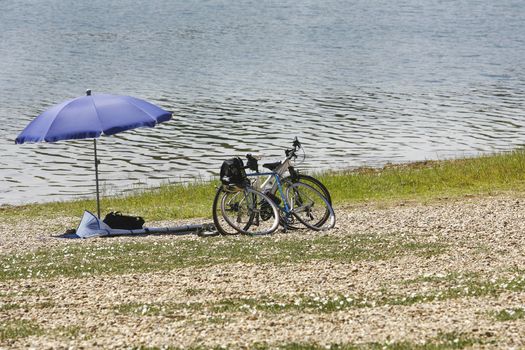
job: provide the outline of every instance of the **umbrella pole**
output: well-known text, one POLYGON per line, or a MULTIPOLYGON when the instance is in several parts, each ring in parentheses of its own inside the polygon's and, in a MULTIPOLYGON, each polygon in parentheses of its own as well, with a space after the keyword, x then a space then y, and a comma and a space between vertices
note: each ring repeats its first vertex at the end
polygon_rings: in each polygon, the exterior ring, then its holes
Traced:
POLYGON ((99 162, 97 158, 97 154, 96 139, 93 139, 94 143, 94 153, 95 163, 96 183, 96 193, 97 209, 97 213, 99 220, 100 218, 100 208, 99 189, 99 183, 98 170, 98 166, 99 162))

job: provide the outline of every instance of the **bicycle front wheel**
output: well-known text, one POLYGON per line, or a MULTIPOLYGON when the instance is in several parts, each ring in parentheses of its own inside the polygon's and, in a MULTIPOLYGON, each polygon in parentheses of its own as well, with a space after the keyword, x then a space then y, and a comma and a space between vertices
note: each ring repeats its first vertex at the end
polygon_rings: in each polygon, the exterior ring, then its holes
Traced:
POLYGON ((331 205, 325 197, 317 190, 311 186, 300 182, 295 182, 286 187, 286 198, 290 207, 291 213, 303 224, 309 228, 315 230, 324 230, 333 228, 335 225, 335 214, 331 205))
POLYGON ((241 233, 249 235, 265 235, 273 232, 279 227, 279 216, 278 209, 274 202, 267 196, 260 192, 250 188, 244 188, 244 189, 231 193, 222 197, 221 202, 221 212, 224 219, 231 227, 241 233))
POLYGON ((308 175, 298 173, 296 177, 288 176, 281 181, 286 182, 301 182, 306 184, 312 187, 320 192, 327 200, 332 205, 332 201, 331 196, 328 190, 324 184, 316 178, 308 175))

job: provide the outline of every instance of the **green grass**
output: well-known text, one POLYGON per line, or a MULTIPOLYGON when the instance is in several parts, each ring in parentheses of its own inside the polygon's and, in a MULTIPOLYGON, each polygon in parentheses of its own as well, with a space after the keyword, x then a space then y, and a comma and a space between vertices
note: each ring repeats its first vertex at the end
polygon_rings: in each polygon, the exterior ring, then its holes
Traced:
MULTIPOLYGON (((173 318, 182 310, 189 311, 198 311, 215 316, 234 313, 252 313, 259 312, 272 314, 287 313, 310 313, 314 314, 338 312, 343 310, 376 307, 381 307, 387 305, 400 305, 405 306, 422 303, 428 303, 453 299, 472 297, 495 296, 507 291, 520 292, 525 291, 525 274, 508 279, 502 279, 491 281, 479 279, 454 281, 456 284, 443 288, 438 288, 425 293, 412 293, 408 295, 393 294, 386 290, 379 295, 368 295, 338 294, 326 295, 320 294, 304 295, 300 294, 293 296, 268 295, 257 298, 231 298, 210 302, 176 302, 154 303, 133 303, 117 305, 116 310, 120 313, 142 316, 161 316, 173 318)), ((524 317, 524 309, 506 309, 493 315, 498 321, 516 320, 524 317)))
MULTIPOLYGON (((412 284, 429 283, 452 283, 457 281, 474 280, 478 279, 483 276, 478 272, 462 272, 464 273, 452 272, 454 273, 432 275, 428 275, 416 277, 416 278, 403 281, 402 283, 408 285, 412 284)), ((523 272, 519 270, 513 272, 517 274, 521 274, 523 272)))
POLYGON ((36 324, 30 321, 24 320, 14 320, 12 321, 8 321, 0 324, 0 341, 12 340, 29 336, 34 335, 38 335, 43 334, 43 330, 36 324))
POLYGON ((71 325, 50 329, 43 328, 36 323, 28 320, 10 320, 2 323, 0 321, 0 342, 5 344, 0 344, 0 348, 3 348, 2 345, 9 344, 18 339, 30 336, 35 336, 50 335, 53 337, 57 337, 69 339, 74 339, 80 336, 84 339, 89 339, 91 336, 81 334, 82 329, 78 326, 71 325))
POLYGON ((0 304, 0 312, 3 312, 11 310, 19 309, 23 307, 22 305, 15 303, 3 303, 5 304, 0 304))
POLYGON ((373 200, 381 201, 386 200, 415 199, 425 200, 442 197, 454 197, 466 195, 480 195, 508 191, 525 191, 525 150, 520 149, 511 152, 463 159, 419 162, 402 165, 388 165, 381 169, 363 168, 356 171, 350 171, 320 174, 319 178, 329 188, 335 203, 359 202, 373 200))
POLYGON ((91 336, 87 334, 83 333, 83 328, 79 326, 75 325, 67 325, 69 326, 64 326, 58 327, 52 330, 53 331, 48 331, 47 333, 56 335, 57 336, 61 338, 72 339, 80 338, 85 339, 91 339, 91 336))
POLYGON ((525 318, 525 309, 521 308, 512 308, 508 309, 505 309, 498 312, 492 314, 495 319, 499 321, 505 322, 506 321, 512 321, 525 318))
POLYGON ((32 307, 31 308, 41 309, 50 308, 55 306, 55 303, 50 301, 46 301, 30 305, 24 304, 10 303, 6 303, 0 304, 0 312, 4 312, 6 311, 32 307))
POLYGON ((457 349, 463 349, 478 344, 482 344, 490 342, 479 339, 471 338, 459 333, 451 332, 453 333, 443 333, 433 338, 421 343, 417 343, 408 341, 393 342, 377 343, 379 342, 366 343, 344 344, 333 344, 326 346, 308 343, 295 343, 279 345, 255 344, 252 348, 259 350, 275 349, 290 350, 406 350, 410 349, 421 350, 434 350, 457 349))
MULTIPOLYGON (((525 192, 525 149, 519 149, 512 152, 464 159, 420 162, 401 165, 388 165, 380 169, 366 168, 350 171, 329 172, 316 175, 329 189, 335 204, 356 203, 366 201, 405 200, 409 199, 424 200, 435 198, 490 194, 509 191, 525 192)), ((211 207, 217 182, 196 182, 191 184, 164 185, 159 188, 140 191, 127 196, 102 198, 102 213, 116 210, 145 217, 147 221, 153 220, 204 217, 211 217, 211 207)), ((14 207, 0 207, 0 219, 56 216, 79 216, 85 208, 95 213, 95 201, 91 199, 73 201, 26 205, 14 207)))
POLYGON ((295 263, 314 260, 330 260, 348 262, 363 260, 383 260, 410 254, 427 257, 441 254, 446 251, 446 245, 435 243, 416 243, 408 236, 394 233, 389 235, 357 234, 347 237, 336 237, 328 235, 320 235, 308 236, 303 239, 292 238, 271 239, 267 237, 256 240, 246 236, 231 237, 226 239, 220 237, 194 240, 172 240, 161 242, 136 242, 95 245, 70 246, 58 249, 43 249, 29 253, 22 253, 0 256, 0 281, 26 278, 79 277, 103 274, 121 274, 139 272, 164 271, 191 266, 208 266, 220 264, 240 262, 249 263, 295 263))
MULTIPOLYGON (((200 217, 210 217, 212 203, 217 183, 198 182, 190 184, 163 185, 157 188, 136 192, 132 195, 116 197, 101 197, 101 216, 111 211, 119 211, 129 214, 142 216, 148 220, 158 220, 200 217)), ((86 199, 73 201, 25 205, 0 207, 0 218, 7 219, 13 218, 17 219, 35 217, 52 217, 69 216, 80 217, 84 210, 88 210, 96 214, 96 204, 94 199, 86 199)))
MULTIPOLYGON (((298 343, 278 344, 256 343, 250 345, 249 348, 256 350, 268 350, 272 349, 285 350, 409 350, 413 349, 418 350, 435 350, 462 349, 471 347, 477 344, 489 344, 494 341, 490 339, 471 338, 464 334, 454 332, 449 333, 441 333, 434 337, 424 342, 418 343, 408 341, 390 342, 350 343, 322 345, 314 343, 298 343)), ((228 347, 217 346, 213 347, 196 346, 185 349, 188 350, 219 350, 228 349, 228 347)), ((158 350, 161 348, 155 347, 138 346, 132 348, 139 350, 158 350)), ((172 350, 181 350, 184 348, 172 347, 163 348, 163 349, 172 350)))

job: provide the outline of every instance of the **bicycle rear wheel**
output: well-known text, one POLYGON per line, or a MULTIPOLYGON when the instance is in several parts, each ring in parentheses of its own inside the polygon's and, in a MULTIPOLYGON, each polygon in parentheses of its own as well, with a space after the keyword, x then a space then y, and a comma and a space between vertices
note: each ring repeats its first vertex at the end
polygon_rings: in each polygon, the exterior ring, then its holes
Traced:
POLYGON ((250 188, 245 188, 235 192, 223 196, 220 203, 222 218, 233 228, 240 233, 251 235, 265 235, 273 232, 279 227, 279 216, 278 209, 274 202, 267 196, 260 192, 250 188))
POLYGON ((300 182, 295 182, 286 186, 286 198, 290 206, 291 212, 300 222, 309 228, 315 230, 324 230, 332 228, 335 226, 335 214, 331 205, 328 201, 318 190, 307 184, 300 182))
POLYGON ((213 203, 212 208, 212 212, 214 224, 218 232, 222 235, 236 235, 240 233, 228 224, 224 218, 222 214, 221 207, 221 202, 224 196, 231 196, 236 192, 225 190, 223 186, 220 186, 217 190, 213 203))

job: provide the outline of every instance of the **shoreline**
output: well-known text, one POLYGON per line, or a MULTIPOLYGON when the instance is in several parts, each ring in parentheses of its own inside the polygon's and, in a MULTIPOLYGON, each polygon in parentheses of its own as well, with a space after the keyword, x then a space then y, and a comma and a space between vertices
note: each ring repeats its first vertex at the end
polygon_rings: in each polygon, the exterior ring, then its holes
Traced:
MULTIPOLYGON (((364 167, 353 169, 312 173, 328 187, 336 204, 357 203, 391 200, 425 200, 442 197, 460 197, 466 195, 479 195, 517 191, 525 191, 525 149, 516 149, 512 151, 474 157, 443 160, 430 160, 406 163, 388 164, 380 168, 364 167)), ((192 183, 161 185, 121 196, 101 197, 103 212, 120 211, 142 216, 152 220, 157 220, 206 217, 211 216, 209 211, 218 181, 197 181, 192 183)), ((66 216, 73 212, 80 216, 84 209, 94 211, 94 199, 86 199, 0 206, 0 217, 13 215, 17 216, 19 212, 31 216, 45 215, 54 216, 61 214, 66 216)))

